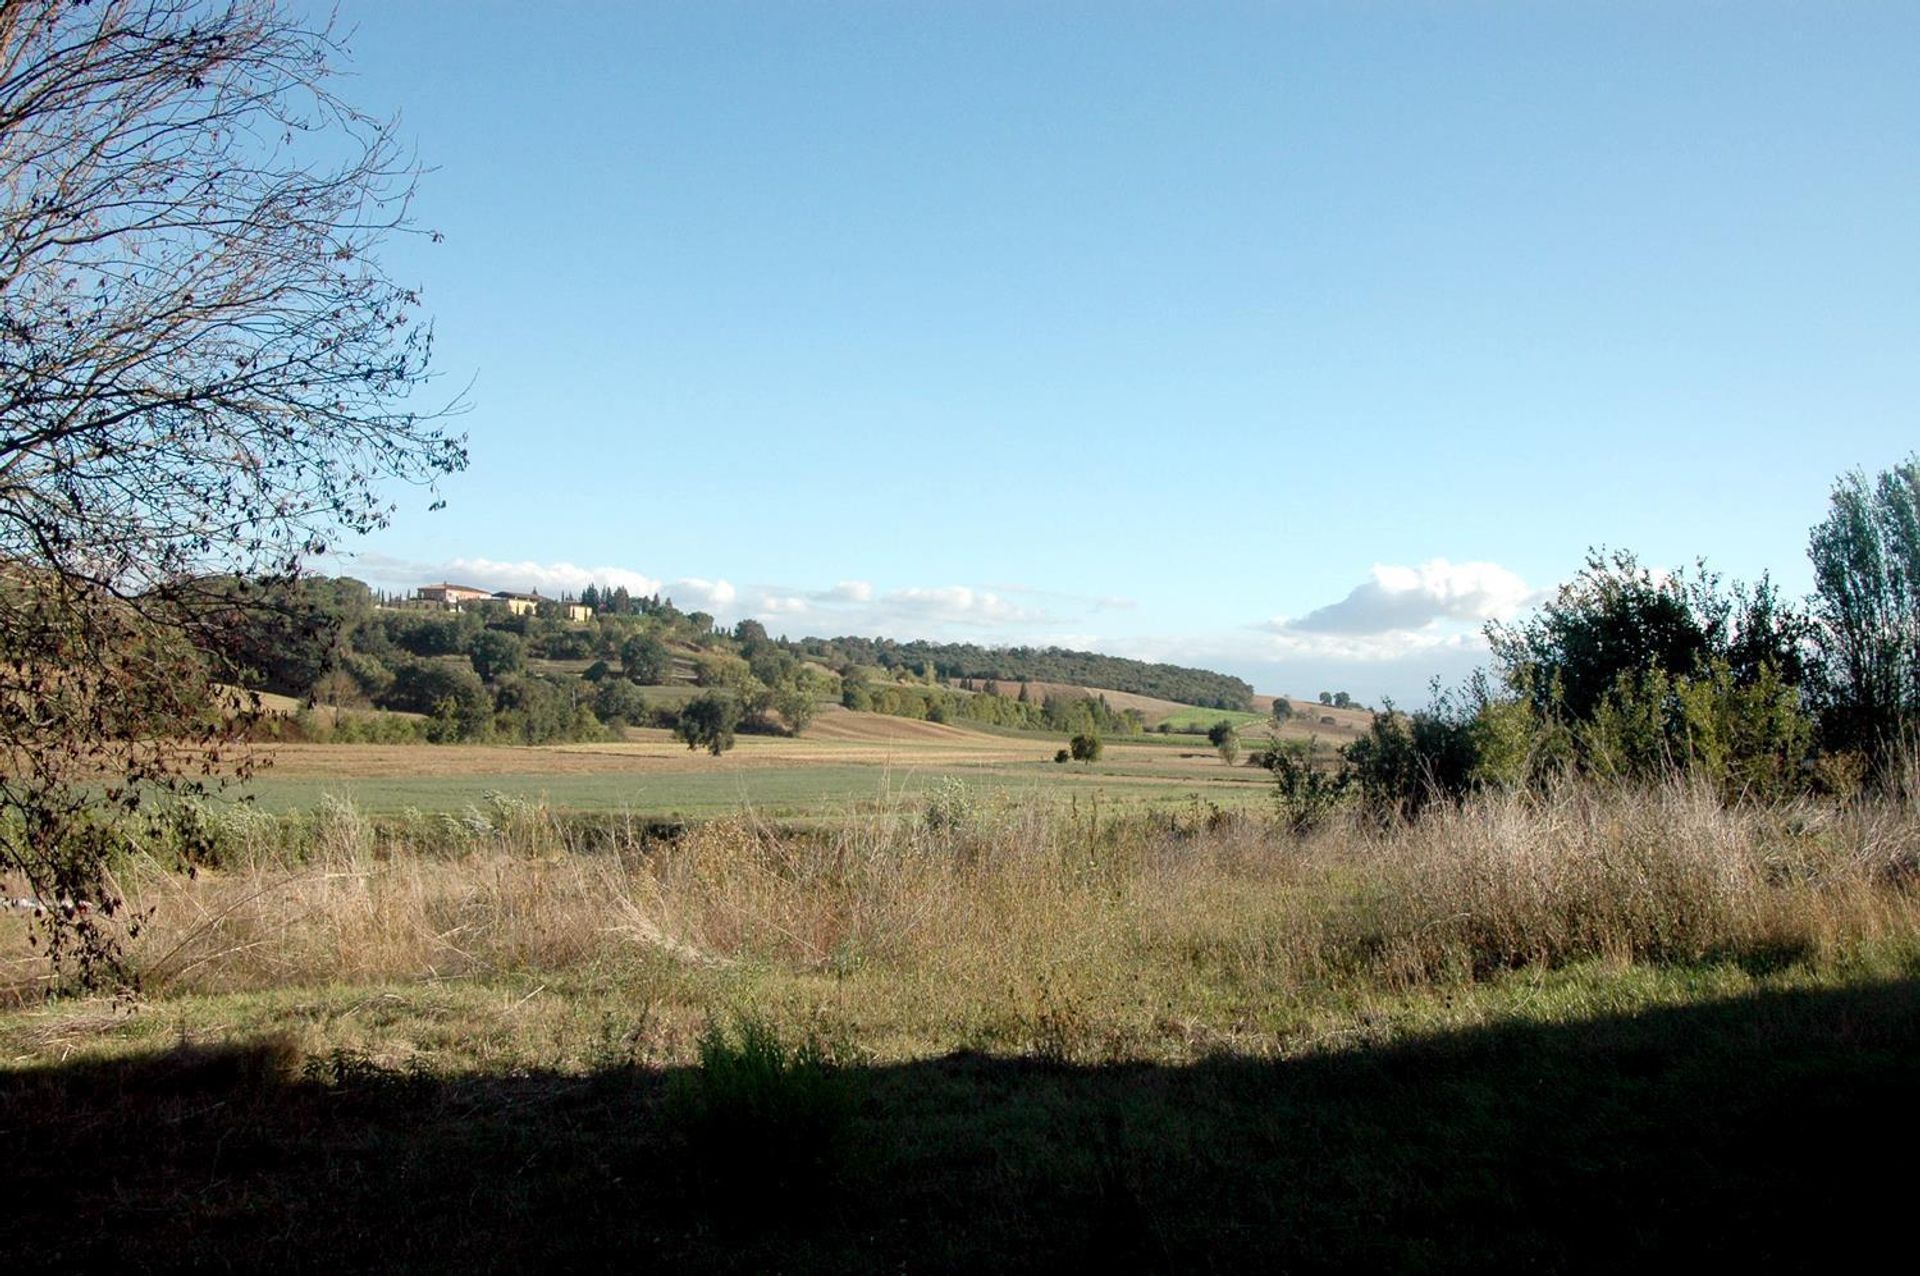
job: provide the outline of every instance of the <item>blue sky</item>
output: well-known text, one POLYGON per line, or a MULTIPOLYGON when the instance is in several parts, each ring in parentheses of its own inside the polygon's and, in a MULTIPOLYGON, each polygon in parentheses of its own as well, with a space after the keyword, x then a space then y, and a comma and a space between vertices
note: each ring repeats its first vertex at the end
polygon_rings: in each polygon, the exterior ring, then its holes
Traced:
POLYGON ((1920 439, 1920 6, 1716 4, 461 4, 346 0, 356 103, 393 112, 425 165, 417 217, 446 238, 393 243, 389 269, 424 286, 446 392, 469 383, 471 470, 444 485, 444 511, 415 498, 342 569, 395 588, 441 577, 555 592, 589 578, 658 584, 682 602, 793 634, 857 632, 1071 645, 1230 669, 1268 691, 1418 698, 1429 677, 1473 667, 1476 629, 1572 574, 1591 544, 1809 587, 1803 544, 1839 471, 1894 464, 1920 439))

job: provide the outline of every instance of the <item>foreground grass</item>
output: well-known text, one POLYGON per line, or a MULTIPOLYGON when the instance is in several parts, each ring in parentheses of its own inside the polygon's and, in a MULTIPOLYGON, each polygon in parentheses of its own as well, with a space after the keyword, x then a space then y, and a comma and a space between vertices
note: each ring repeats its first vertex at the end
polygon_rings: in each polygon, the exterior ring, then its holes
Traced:
POLYGON ((586 844, 552 811, 511 803, 429 837, 341 805, 297 826, 250 815, 187 848, 158 846, 123 869, 128 892, 150 914, 143 1003, 38 999, 24 956, 13 961, 16 1008, 0 1015, 0 1192, 48 1265, 631 1266, 637 1254, 701 1268, 815 1270, 1106 1265, 1147 1269, 1588 1267, 1682 1257, 1805 1265, 1886 1233, 1894 1180, 1868 1172, 1872 1148, 1913 1131, 1903 1095, 1920 1060, 1920 904, 1912 890, 1920 817, 1908 803, 1728 809, 1685 787, 1490 799, 1405 829, 1342 825, 1299 842, 1229 810, 1104 814, 945 784, 902 809, 799 830, 749 818, 586 844))
POLYGON ((387 1069, 350 1050, 303 1058, 280 1043, 174 1047, 0 1073, 0 1115, 11 1149, 0 1175, 16 1234, 35 1238, 18 1267, 265 1265, 297 1269, 626 1269, 652 1262, 705 1270, 1248 1269, 1581 1270, 1684 1262, 1843 1266, 1898 1238, 1906 1185, 1878 1156, 1920 1133, 1909 1092, 1920 1057, 1920 985, 1910 980, 1742 996, 1556 1023, 1529 1018, 1280 1062, 1219 1054, 1188 1065, 1078 1065, 976 1053, 883 1064, 735 1053, 725 1068, 665 1067, 387 1069))

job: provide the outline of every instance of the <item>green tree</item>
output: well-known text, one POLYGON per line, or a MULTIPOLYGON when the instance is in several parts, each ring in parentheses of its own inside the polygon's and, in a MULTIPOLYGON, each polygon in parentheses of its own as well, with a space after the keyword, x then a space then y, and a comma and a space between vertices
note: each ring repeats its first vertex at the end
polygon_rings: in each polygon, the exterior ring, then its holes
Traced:
POLYGON ((676 737, 686 743, 690 750, 704 748, 716 757, 732 747, 741 716, 740 706, 727 692, 708 692, 687 703, 679 712, 674 730, 676 737))
POLYGON ((595 687, 591 703, 592 712, 609 727, 646 724, 652 718, 652 710, 645 693, 635 684, 626 679, 610 679, 601 680, 595 687))
POLYGON ((1689 673, 1702 665, 1711 653, 1712 639, 1706 621, 1692 605, 1683 573, 1657 576, 1624 551, 1610 554, 1590 552, 1585 567, 1531 618, 1511 626, 1489 625, 1488 637, 1496 659, 1519 690, 1542 712, 1562 712, 1573 721, 1590 720, 1624 675, 1636 676, 1652 668, 1670 675, 1689 673))
POLYGON ((724 651, 702 651, 695 658, 695 683, 703 687, 724 687, 732 684, 750 672, 749 664, 739 657, 724 651))
MULTIPOLYGON (((1595 774, 1647 778, 1680 767, 1727 785, 1736 777, 1797 776, 1805 759, 1805 616, 1779 599, 1770 581, 1730 586, 1704 567, 1660 575, 1641 567, 1630 553, 1591 554, 1583 571, 1535 616, 1512 627, 1490 626, 1487 633, 1503 680, 1534 714, 1536 745, 1526 750, 1529 772, 1566 758, 1595 774)), ((1509 717, 1501 713, 1502 750, 1509 763, 1515 758, 1509 717)), ((1493 708, 1486 705, 1475 741, 1490 742, 1493 708)))
POLYGON ((1294 708, 1290 700, 1276 696, 1271 707, 1271 717, 1275 724, 1284 724, 1294 716, 1294 708))
POLYGON ((745 655, 750 657, 759 648, 769 643, 769 635, 763 624, 755 619, 743 619, 736 625, 733 636, 745 655))
POLYGON ((1103 750, 1102 742, 1098 736, 1090 733, 1082 733, 1072 736, 1069 745, 1069 751, 1073 760, 1081 761, 1088 765, 1100 758, 1103 750))
POLYGON ((1224 762, 1231 767, 1238 758, 1239 754, 1238 736, 1234 724, 1229 720, 1221 720, 1208 729, 1208 738, 1224 762))
POLYGON ((850 710, 864 712, 873 710, 875 703, 871 686, 862 678, 850 675, 843 679, 841 699, 842 706, 850 710))
POLYGON ((664 685, 672 675, 672 658, 670 649, 653 634, 636 634, 622 642, 619 653, 625 677, 633 682, 645 685, 664 685))
POLYGON ((468 651, 470 663, 482 680, 491 683, 506 675, 517 672, 524 666, 525 645, 522 639, 510 633, 488 628, 475 635, 468 651))
POLYGON ((1843 476, 1832 490, 1828 515, 1811 532, 1809 547, 1815 578, 1814 611, 1818 687, 1823 733, 1831 745, 1876 754, 1898 738, 1920 712, 1920 456, 1912 458, 1870 480, 1859 470, 1843 476))
POLYGON ((795 669, 773 689, 773 707, 787 725, 790 735, 799 736, 810 725, 816 715, 819 690, 804 669, 795 669))
POLYGON ((358 698, 369 703, 377 702, 391 687, 394 677, 390 668, 376 656, 358 651, 346 651, 341 658, 341 669, 353 682, 358 698))
POLYGON ((775 690, 742 665, 731 672, 724 686, 739 707, 742 722, 755 730, 764 730, 768 727, 767 715, 774 710, 775 690))
POLYGON ((473 671, 437 661, 406 660, 400 662, 393 670, 393 683, 378 704, 383 708, 429 715, 441 720, 440 728, 430 736, 437 742, 483 737, 491 728, 494 700, 473 671))
POLYGON ((501 678, 495 692, 495 730, 497 734, 527 744, 539 744, 566 739, 599 738, 604 734, 587 706, 580 704, 571 689, 537 676, 506 675, 501 678))

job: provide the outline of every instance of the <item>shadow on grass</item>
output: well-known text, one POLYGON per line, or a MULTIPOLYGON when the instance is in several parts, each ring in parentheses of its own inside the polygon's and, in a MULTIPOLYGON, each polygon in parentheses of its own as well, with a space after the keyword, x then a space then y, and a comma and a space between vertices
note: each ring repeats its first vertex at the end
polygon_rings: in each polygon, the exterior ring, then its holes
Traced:
POLYGON ((1474 1030, 1397 1047, 1274 1065, 1222 1059, 1184 1067, 1068 1067, 974 1056, 854 1070, 816 1140, 816 1111, 782 1128, 776 1091, 751 1119, 714 1123, 688 1096, 699 1075, 619 1068, 590 1077, 527 1074, 449 1079, 384 1072, 346 1054, 300 1065, 272 1046, 193 1049, 115 1063, 0 1072, 0 1205, 9 1267, 460 1269, 670 1267, 754 1271, 1080 1267, 1128 1270, 1587 1269, 1705 1260, 1792 1268, 1836 1265, 1904 1234, 1920 1075, 1920 981, 1820 993, 1778 994, 1572 1025, 1474 1030))

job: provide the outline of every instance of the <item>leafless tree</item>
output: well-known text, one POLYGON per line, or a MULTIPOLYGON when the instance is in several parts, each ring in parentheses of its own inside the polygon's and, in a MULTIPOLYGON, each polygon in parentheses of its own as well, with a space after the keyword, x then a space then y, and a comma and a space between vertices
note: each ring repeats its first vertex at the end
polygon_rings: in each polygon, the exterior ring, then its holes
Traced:
POLYGON ((387 236, 406 231, 418 170, 397 144, 393 124, 349 106, 333 89, 342 47, 331 26, 313 26, 275 0, 0 0, 0 784, 0 889, 15 877, 39 906, 52 949, 91 975, 116 966, 117 900, 108 868, 115 840, 151 794, 211 777, 240 720, 212 694, 218 679, 193 631, 210 622, 194 586, 212 575, 288 576, 339 537, 381 527, 390 515, 388 482, 425 483, 465 466, 463 442, 445 432, 446 407, 420 408, 432 341, 415 291, 388 277, 376 255, 387 236))

